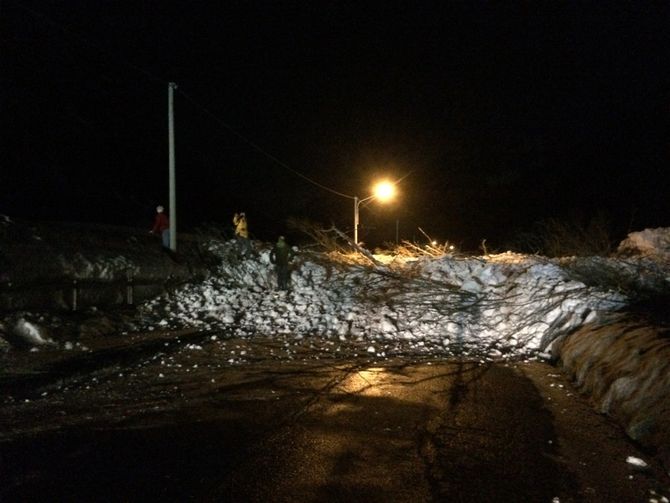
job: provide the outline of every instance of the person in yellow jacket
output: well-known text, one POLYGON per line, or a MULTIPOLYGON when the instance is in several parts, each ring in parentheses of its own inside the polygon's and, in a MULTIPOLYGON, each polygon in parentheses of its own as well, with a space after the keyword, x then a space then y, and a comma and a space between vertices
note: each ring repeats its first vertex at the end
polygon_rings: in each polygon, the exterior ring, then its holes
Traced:
POLYGON ((235 236, 239 244, 239 250, 241 255, 251 255, 251 243, 249 239, 248 226, 246 216, 244 212, 238 212, 233 217, 233 223, 235 226, 235 236))

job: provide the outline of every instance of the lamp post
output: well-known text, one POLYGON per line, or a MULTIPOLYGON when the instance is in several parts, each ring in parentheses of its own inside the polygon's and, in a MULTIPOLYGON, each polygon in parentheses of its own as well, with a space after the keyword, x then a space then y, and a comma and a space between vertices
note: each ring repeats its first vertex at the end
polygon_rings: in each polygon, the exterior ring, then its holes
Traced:
POLYGON ((354 198, 354 243, 358 245, 359 212, 360 204, 371 199, 375 198, 383 202, 389 201, 395 194, 395 185, 388 181, 383 181, 376 184, 373 189, 373 194, 360 200, 356 195, 354 198))
POLYGON ((359 216, 359 208, 361 203, 370 199, 375 196, 370 196, 361 200, 355 196, 354 199, 354 243, 358 245, 358 238, 359 216))

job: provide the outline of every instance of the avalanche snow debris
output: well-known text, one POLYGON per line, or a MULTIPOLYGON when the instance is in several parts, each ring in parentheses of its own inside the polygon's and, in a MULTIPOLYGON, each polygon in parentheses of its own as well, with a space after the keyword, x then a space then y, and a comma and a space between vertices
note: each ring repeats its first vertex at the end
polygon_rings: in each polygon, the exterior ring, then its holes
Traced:
POLYGON ((327 268, 305 255, 292 275, 292 291, 275 293, 275 276, 266 249, 256 258, 228 264, 224 260, 232 243, 211 243, 210 250, 221 250, 221 263, 217 273, 201 284, 191 284, 144 305, 145 320, 150 330, 155 324, 188 327, 210 327, 224 329, 232 336, 291 334, 297 339, 313 336, 366 340, 392 339, 426 341, 438 348, 466 342, 486 346, 500 340, 502 347, 530 350, 541 349, 562 333, 604 312, 620 309, 627 300, 622 294, 594 287, 572 279, 560 265, 547 259, 508 253, 469 258, 439 257, 393 263, 393 267, 381 266, 367 268, 357 265, 327 268))

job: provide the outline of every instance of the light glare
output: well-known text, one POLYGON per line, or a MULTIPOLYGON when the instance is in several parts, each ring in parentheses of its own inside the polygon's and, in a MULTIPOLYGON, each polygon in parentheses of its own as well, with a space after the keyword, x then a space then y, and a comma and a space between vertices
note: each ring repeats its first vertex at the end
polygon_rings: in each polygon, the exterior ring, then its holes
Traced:
POLYGON ((395 193, 395 188, 394 184, 388 181, 381 181, 374 186, 373 192, 376 198, 383 202, 388 201, 394 197, 395 193))

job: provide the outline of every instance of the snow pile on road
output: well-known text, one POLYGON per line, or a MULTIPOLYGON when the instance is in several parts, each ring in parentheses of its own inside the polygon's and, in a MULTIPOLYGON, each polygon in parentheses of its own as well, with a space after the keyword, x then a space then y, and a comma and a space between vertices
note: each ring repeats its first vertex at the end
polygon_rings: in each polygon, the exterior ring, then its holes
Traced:
MULTIPOLYGON (((278 292, 268 250, 262 250, 257 257, 245 260, 221 262, 216 275, 199 284, 191 285, 145 304, 142 309, 145 323, 159 327, 196 327, 227 330, 233 336, 246 337, 284 334, 299 338, 313 336, 370 342, 371 348, 399 341, 449 350, 469 346, 483 348, 492 356, 524 351, 542 350, 558 336, 596 318, 603 313, 617 310, 626 305, 627 299, 622 293, 576 280, 570 269, 561 266, 561 261, 510 253, 480 257, 420 257, 408 260, 392 260, 388 257, 378 257, 385 265, 367 266, 329 262, 317 254, 303 254, 293 269, 291 292, 278 292)), ((223 257, 231 257, 235 242, 210 242, 211 248, 223 257)), ((602 260, 634 275, 638 264, 634 262, 611 258, 602 260)), ((668 229, 654 230, 667 236, 668 229)))

